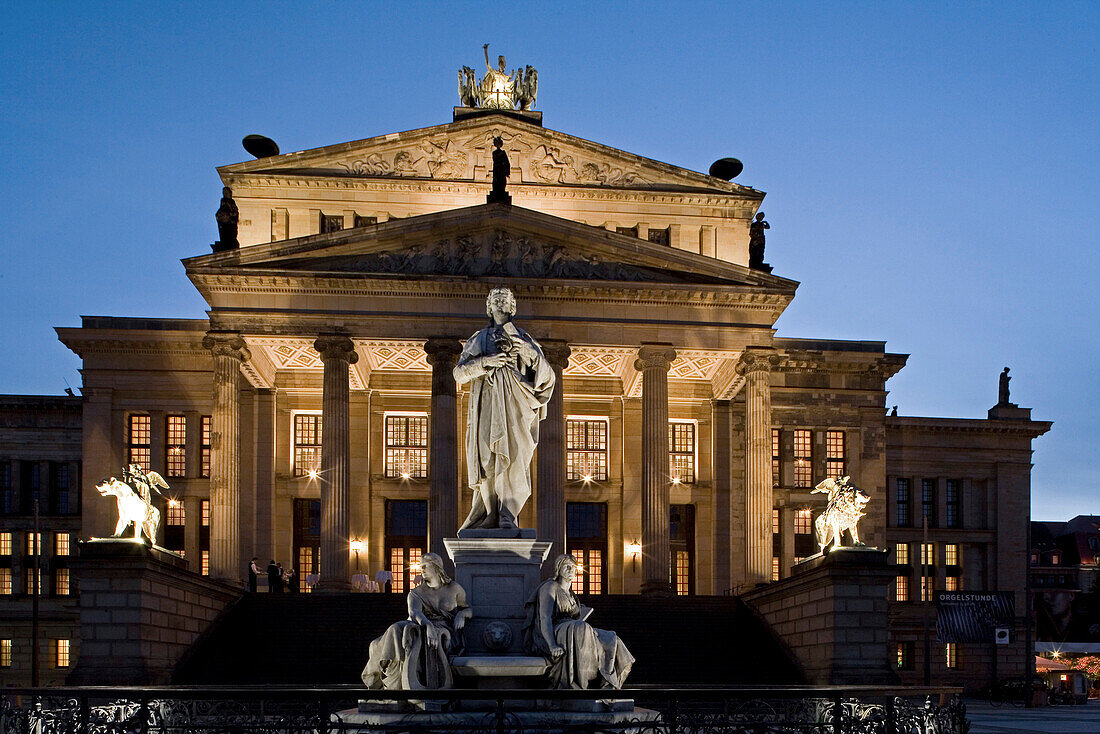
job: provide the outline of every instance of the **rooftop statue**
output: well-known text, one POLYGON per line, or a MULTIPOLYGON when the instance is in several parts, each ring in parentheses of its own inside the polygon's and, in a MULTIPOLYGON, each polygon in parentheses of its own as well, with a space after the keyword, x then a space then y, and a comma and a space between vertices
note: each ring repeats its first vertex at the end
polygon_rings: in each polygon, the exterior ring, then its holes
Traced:
POLYGON ((843 531, 848 531, 851 537, 853 546, 863 546, 858 534, 858 522, 864 515, 869 496, 856 486, 849 483, 849 477, 845 476, 838 479, 828 478, 817 485, 811 493, 828 493, 828 503, 823 513, 816 518, 815 523, 816 536, 822 553, 845 546, 842 541, 843 531))
POLYGON ((441 556, 428 552, 421 557, 423 582, 409 592, 407 599, 409 619, 396 622, 370 644, 368 662, 361 675, 364 684, 370 689, 407 690, 453 688, 453 674, 449 657, 463 651, 463 630, 472 613, 467 603, 465 590, 445 573, 441 556))
POLYGON ((104 497, 112 496, 116 499, 119 518, 113 537, 120 537, 131 524, 134 529, 133 540, 140 540, 142 531, 151 543, 155 544, 160 520, 160 512, 152 503, 152 492, 160 493, 158 487, 167 489, 169 485, 160 474, 154 471, 143 472, 138 464, 131 464, 123 469, 124 482, 112 477, 96 486, 97 491, 104 497))
POLYGON ((511 197, 506 191, 507 180, 510 174, 510 163, 507 153, 503 148, 503 139, 499 135, 493 139, 494 148, 492 152, 493 167, 492 172, 492 191, 487 197, 487 203, 501 202, 506 203, 511 203, 511 197))
POLYGON ((232 191, 230 187, 223 187, 223 195, 218 209, 215 215, 219 233, 219 240, 214 244, 213 251, 217 252, 239 248, 238 234, 239 210, 232 196, 232 191))
POLYGON ((516 307, 515 295, 508 288, 494 288, 487 297, 486 310, 490 323, 467 340, 453 372, 455 380, 460 384, 471 383, 466 438, 466 457, 469 484, 474 492, 472 507, 461 529, 515 529, 520 512, 531 494, 530 463, 539 438, 539 422, 544 418, 555 384, 555 376, 537 341, 513 323, 516 307))
POLYGON ((765 230, 770 229, 770 225, 764 218, 764 212, 759 212, 749 226, 749 268, 771 273, 771 267, 764 262, 764 258, 766 239, 765 230))
POLYGON ((463 66, 459 72, 459 89, 460 105, 467 107, 478 107, 488 109, 515 110, 533 110, 537 94, 537 71, 529 65, 522 70, 517 69, 508 74, 506 67, 506 61, 503 55, 499 56, 495 69, 490 62, 488 52, 488 44, 484 44, 483 49, 486 67, 486 72, 479 84, 476 79, 476 73, 471 67, 463 66))
POLYGON ((1012 378, 1009 376, 1010 368, 1005 366, 999 376, 999 386, 998 405, 1011 405, 1009 382, 1012 378))

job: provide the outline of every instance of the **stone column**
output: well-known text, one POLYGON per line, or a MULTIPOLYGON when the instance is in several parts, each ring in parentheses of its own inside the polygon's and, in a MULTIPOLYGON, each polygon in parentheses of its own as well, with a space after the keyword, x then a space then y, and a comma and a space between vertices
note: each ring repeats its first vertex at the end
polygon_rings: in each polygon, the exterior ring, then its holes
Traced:
POLYGON ((766 583, 771 580, 772 538, 771 517, 772 505, 770 370, 776 358, 770 350, 746 350, 737 366, 737 373, 745 377, 746 421, 745 425, 746 579, 749 584, 766 583))
POLYGON ((571 349, 564 341, 547 339, 539 343, 555 374, 555 386, 547 410, 546 418, 541 422, 536 464, 536 512, 537 538, 553 542, 547 557, 547 565, 552 564, 558 555, 565 553, 565 498, 564 494, 565 474, 565 428, 563 371, 567 367, 571 349))
POLYGON ((240 456, 239 423, 240 401, 239 379, 241 363, 252 358, 243 339, 238 332, 211 332, 204 337, 203 346, 213 353, 213 397, 211 433, 210 508, 210 577, 238 583, 246 576, 240 556, 240 527, 239 520, 240 488, 240 456))
POLYGON ((731 403, 727 400, 713 400, 712 405, 712 464, 714 492, 714 529, 713 538, 715 594, 722 594, 732 587, 731 564, 731 473, 732 469, 731 454, 731 403))
POLYGON ((669 516, 670 493, 668 447, 668 392, 667 373, 677 354, 670 344, 653 344, 640 347, 634 368, 642 373, 642 547, 642 593, 671 593, 670 578, 669 516))
POLYGON ((459 491, 458 475, 457 412, 457 388, 453 371, 462 349, 461 341, 453 337, 435 337, 428 340, 423 347, 432 368, 432 383, 430 425, 430 453, 429 457, 430 489, 428 504, 428 550, 448 559, 443 540, 457 536, 459 491))
POLYGON ((319 353, 323 363, 322 434, 322 449, 320 479, 321 501, 321 532, 320 543, 321 579, 315 590, 321 592, 350 591, 349 570, 350 463, 349 446, 349 366, 359 360, 350 337, 339 335, 324 335, 315 340, 314 349, 319 353))

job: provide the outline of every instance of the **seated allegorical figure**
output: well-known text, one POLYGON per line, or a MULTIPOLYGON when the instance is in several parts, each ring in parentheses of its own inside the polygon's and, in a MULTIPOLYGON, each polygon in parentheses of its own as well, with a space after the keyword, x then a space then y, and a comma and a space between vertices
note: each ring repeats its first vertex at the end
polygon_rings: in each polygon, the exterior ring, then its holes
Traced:
POLYGON ((408 690, 450 688, 453 684, 450 656, 460 653, 463 647, 462 630, 472 614, 463 588, 445 573, 441 557, 433 552, 422 556, 422 583, 410 591, 407 598, 409 617, 390 626, 384 634, 370 643, 369 658, 361 676, 367 688, 401 689, 408 690))
POLYGON ((590 686, 621 688, 633 665, 634 657, 614 632, 594 628, 585 621, 592 612, 590 607, 578 604, 571 588, 579 563, 570 555, 560 555, 555 563, 554 577, 542 583, 527 603, 527 617, 524 629, 524 644, 529 653, 548 657, 551 663, 549 673, 551 685, 556 688, 586 689, 590 686))

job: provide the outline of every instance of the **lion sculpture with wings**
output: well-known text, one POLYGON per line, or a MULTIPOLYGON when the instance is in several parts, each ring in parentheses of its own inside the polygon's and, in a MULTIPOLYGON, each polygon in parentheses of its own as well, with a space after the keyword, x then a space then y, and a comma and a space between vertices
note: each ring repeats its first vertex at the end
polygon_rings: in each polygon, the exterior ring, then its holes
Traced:
POLYGON ((849 476, 844 476, 839 479, 828 478, 817 485, 811 493, 826 493, 828 497, 827 509, 815 519, 815 528, 817 539, 822 553, 843 546, 842 537, 845 531, 849 532, 854 546, 864 545, 859 538, 857 524, 865 513, 865 507, 870 498, 867 494, 854 485, 849 484, 849 476))

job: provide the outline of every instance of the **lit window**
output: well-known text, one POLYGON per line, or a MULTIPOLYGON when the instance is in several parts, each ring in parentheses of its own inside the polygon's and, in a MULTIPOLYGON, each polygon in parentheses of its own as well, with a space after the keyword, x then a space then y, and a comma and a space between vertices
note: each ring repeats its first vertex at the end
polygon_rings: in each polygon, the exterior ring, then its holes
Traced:
POLYGON ((186 420, 184 415, 168 415, 166 419, 166 475, 170 477, 183 477, 186 473, 186 420))
POLYGON ((204 549, 201 553, 201 575, 205 576, 209 576, 210 572, 209 551, 204 549))
POLYGON ((896 525, 899 527, 907 527, 911 525, 911 514, 910 509, 911 505, 910 486, 910 482, 908 478, 898 478, 896 481, 896 525))
POLYGON ((945 481, 945 499, 946 527, 951 528, 961 527, 961 502, 960 481, 950 479, 945 481))
POLYGON ((572 588, 573 592, 577 594, 587 593, 592 594, 602 594, 603 564, 602 549, 590 548, 585 550, 575 549, 570 553, 578 560, 584 572, 578 571, 574 578, 572 588))
POLYGON ((293 475, 299 477, 320 470, 322 437, 322 416, 318 414, 296 414, 294 418, 294 448, 293 475))
POLYGON ((168 505, 167 510, 166 524, 169 526, 184 526, 186 521, 186 515, 184 502, 176 500, 171 500, 168 505))
POLYGON ((68 596, 70 593, 70 576, 68 568, 59 568, 55 570, 55 583, 54 590, 56 595, 63 596, 68 596))
POLYGON ((899 642, 896 646, 896 668, 903 670, 907 670, 913 667, 913 642, 899 642))
POLYGON ((128 447, 129 463, 137 464, 145 471, 150 471, 151 421, 150 415, 131 415, 129 419, 129 440, 128 447))
POLYGON ((944 590, 949 592, 960 591, 960 578, 957 576, 946 576, 945 581, 944 590))
POLYGON ((895 601, 904 602, 909 600, 909 577, 906 575, 900 575, 896 577, 895 592, 895 601))
POLYGON ((921 543, 921 564, 925 566, 931 566, 935 564, 934 553, 935 543, 921 543))
POLYGON ((668 246, 670 243, 670 228, 660 229, 655 229, 649 228, 647 236, 649 242, 656 244, 668 246))
POLYGON ((771 434, 772 456, 772 482, 775 487, 781 486, 781 434, 780 429, 773 428, 771 434))
POLYGON ((811 431, 804 429, 798 429, 793 431, 794 486, 800 488, 807 488, 812 486, 812 454, 811 431))
POLYGON ((807 535, 813 533, 812 512, 810 509, 801 509, 796 512, 794 523, 794 530, 795 534, 807 535))
POLYGON ((1051 556, 1051 565, 1060 565, 1060 560, 1061 556, 1057 553, 1053 553, 1051 556))
POLYGON ((417 585, 415 577, 420 573, 421 561, 423 549, 418 547, 392 547, 390 553, 390 569, 393 576, 392 592, 400 594, 411 590, 417 585))
POLYGON ((566 480, 571 481, 606 481, 608 477, 608 461, 607 457, 608 439, 608 421, 601 419, 577 419, 571 418, 566 421, 566 480))
POLYGON ((772 581, 778 581, 780 578, 780 561, 779 557, 773 556, 772 559, 772 572, 771 577, 772 581))
POLYGON ((606 560, 607 540, 607 507, 606 503, 566 502, 566 523, 567 553, 573 556, 581 565, 584 572, 575 575, 573 587, 576 593, 603 594, 604 564, 606 560))
POLYGON ((12 666, 12 639, 0 639, 0 667, 4 668, 8 668, 12 666))
POLYGON ((958 652, 956 643, 946 643, 945 648, 945 667, 953 669, 958 668, 958 652))
POLYGON ((428 417, 424 415, 386 415, 385 420, 385 476, 392 478, 407 478, 423 479, 428 477, 428 417))
POLYGON ((12 579, 12 572, 10 568, 0 567, 0 594, 5 596, 13 594, 12 579))
POLYGON ((901 565, 909 565, 909 549, 908 544, 902 543, 895 544, 895 563, 901 565))
POLYGON ((930 576, 921 576, 921 602, 929 602, 933 600, 934 596, 934 577, 930 576))
POLYGON ((206 499, 202 499, 200 502, 200 508, 201 526, 206 527, 210 527, 210 519, 211 507, 210 500, 206 499))
POLYGON ((66 639, 56 639, 51 641, 51 657, 55 668, 68 668, 70 664, 70 640, 66 639))
POLYGON ((675 589, 677 595, 689 595, 691 592, 691 559, 689 551, 678 550, 674 552, 675 566, 675 589))
POLYGON ((846 470, 845 447, 845 435, 843 431, 826 431, 826 476, 831 478, 838 479, 845 475, 846 470))
POLYGON ((690 422, 670 422, 668 427, 669 445, 669 471, 670 477, 674 482, 690 484, 695 482, 695 424, 690 422))
POLYGON ((773 508, 772 513, 772 530, 773 536, 778 534, 781 532, 780 523, 781 511, 777 508, 773 508))
POLYGON ((59 556, 66 556, 70 555, 70 537, 69 533, 64 532, 60 532, 55 535, 54 555, 59 556))
POLYGON ((955 566, 959 565, 959 560, 958 545, 956 544, 949 543, 944 545, 944 564, 950 566, 955 566))
POLYGON ((30 595, 37 594, 41 596, 45 590, 42 584, 42 576, 41 569, 25 568, 23 573, 24 583, 24 593, 30 595), (37 589, 34 587, 37 581, 37 589))
POLYGON ((210 476, 212 441, 211 443, 212 425, 212 416, 201 416, 201 441, 200 448, 201 462, 200 475, 205 478, 210 476))
MULTIPOLYGON (((316 572, 313 568, 313 547, 304 545, 299 547, 298 558, 298 566, 299 574, 304 577, 316 572)), ((300 590, 305 593, 312 593, 312 587, 308 584, 302 584, 300 590)))
POLYGON ((929 528, 936 527, 936 517, 935 513, 936 495, 936 481, 933 479, 921 479, 921 510, 922 524, 926 521, 929 528))
POLYGON ((26 554, 32 556, 41 554, 42 548, 42 533, 26 532, 26 554))
POLYGON ((12 532, 4 531, 0 533, 0 556, 10 556, 12 553, 12 532))

